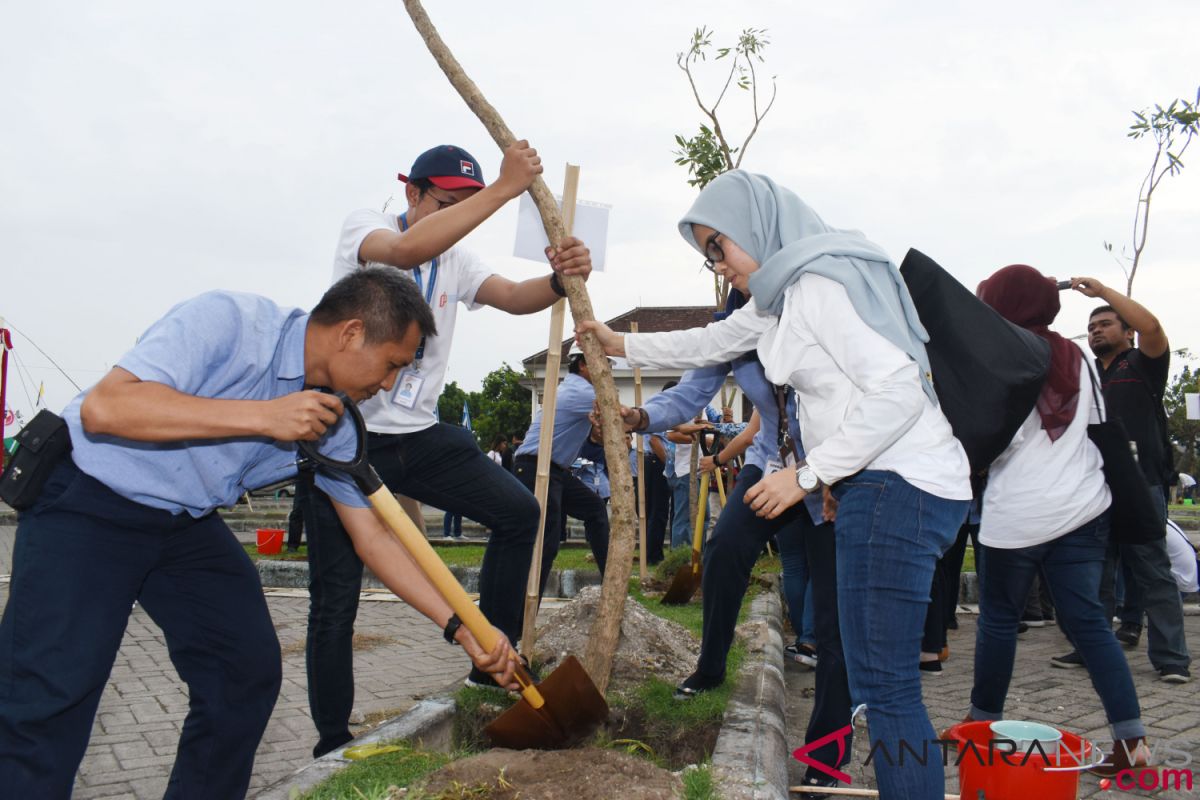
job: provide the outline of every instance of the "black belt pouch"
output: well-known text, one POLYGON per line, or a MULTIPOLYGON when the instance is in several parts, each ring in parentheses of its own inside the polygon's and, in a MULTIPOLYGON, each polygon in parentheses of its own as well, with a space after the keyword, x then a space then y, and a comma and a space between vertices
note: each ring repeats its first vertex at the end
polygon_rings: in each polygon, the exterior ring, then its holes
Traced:
POLYGON ((43 408, 16 436, 17 448, 9 458, 0 477, 0 498, 17 511, 23 511, 31 507, 37 499, 52 470, 72 448, 68 426, 63 418, 43 408))

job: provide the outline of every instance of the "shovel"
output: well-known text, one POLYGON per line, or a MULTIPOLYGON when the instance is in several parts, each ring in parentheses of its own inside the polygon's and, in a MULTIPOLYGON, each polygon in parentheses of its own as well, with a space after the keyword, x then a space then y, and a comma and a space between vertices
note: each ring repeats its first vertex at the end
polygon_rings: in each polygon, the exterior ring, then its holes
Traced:
POLYGON ((690 563, 679 568, 661 602, 666 605, 678 605, 687 604, 701 584, 702 576, 701 551, 705 519, 704 509, 706 508, 709 486, 712 472, 705 472, 701 479, 697 506, 699 510, 696 516, 693 544, 690 563))
MULTIPOLYGON (((552 749, 566 747, 583 738, 609 717, 607 703, 579 662, 570 655, 539 685, 521 663, 517 662, 515 676, 521 688, 521 699, 484 729, 493 746, 515 749, 552 749)), ((401 542, 421 570, 467 627, 481 647, 490 651, 496 644, 500 635, 473 602, 384 484, 367 459, 367 430, 357 406, 343 393, 337 393, 358 432, 356 455, 349 461, 337 461, 321 454, 314 443, 298 441, 299 448, 319 465, 348 474, 353 479, 384 523, 401 542)))

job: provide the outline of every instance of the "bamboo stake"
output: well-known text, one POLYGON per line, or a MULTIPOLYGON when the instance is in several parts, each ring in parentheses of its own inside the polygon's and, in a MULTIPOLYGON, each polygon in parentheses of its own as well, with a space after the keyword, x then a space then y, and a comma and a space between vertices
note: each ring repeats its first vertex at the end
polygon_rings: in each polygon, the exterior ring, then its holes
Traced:
MULTIPOLYGON (((602 420, 604 445, 612 487, 612 506, 609 553, 598 613, 590 634, 582 663, 602 694, 607 688, 623 615, 635 541, 631 474, 627 457, 623 457, 624 429, 619 413, 619 399, 612 377, 610 365, 596 337, 590 334, 580 340, 596 391, 602 420)), ((406 10, 434 58, 453 86, 502 149, 517 139, 495 110, 467 75, 443 41, 418 0, 404 0, 406 10)), ((556 202, 540 176, 531 185, 530 192, 539 211, 550 243, 557 246, 565 236, 556 202)), ((584 281, 576 276, 566 276, 562 278, 574 321, 578 323, 595 319, 584 281)))
MULTIPOLYGON (((539 434, 535 487, 535 496, 540 508, 539 523, 533 549, 526 590, 520 652, 532 661, 536 638, 536 619, 540 603, 540 577, 548 510, 548 495, 557 394, 561 365, 561 354, 566 306, 565 299, 556 302, 552 307, 545 372, 541 424, 539 434)), ((567 164, 563 195, 564 228, 569 232, 573 226, 579 174, 579 166, 567 164)))
MULTIPOLYGON (((638 504, 637 511, 639 535, 639 576, 641 581, 645 581, 647 577, 648 564, 647 557, 647 529, 646 508, 645 457, 642 437, 635 430, 636 458, 638 474, 637 479, 637 492, 638 504)), ((642 404, 642 395, 641 372, 640 367, 633 367, 634 387, 634 404, 639 408, 642 404)), ((630 322, 630 333, 638 333, 638 322, 630 322)))

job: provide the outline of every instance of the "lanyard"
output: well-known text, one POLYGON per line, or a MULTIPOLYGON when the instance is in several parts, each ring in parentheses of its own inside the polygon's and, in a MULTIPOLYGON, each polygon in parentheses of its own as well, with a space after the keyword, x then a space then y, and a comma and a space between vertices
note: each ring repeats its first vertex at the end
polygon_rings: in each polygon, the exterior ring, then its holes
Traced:
POLYGON ((788 388, 783 386, 775 386, 775 395, 778 411, 777 443, 781 460, 786 465, 789 454, 799 459, 795 446, 795 443, 790 434, 787 410, 787 400, 788 388))
MULTIPOLYGON (((424 286, 422 272, 420 266, 414 269, 413 274, 419 293, 423 293, 428 306, 432 307, 432 300, 438 273, 438 257, 431 258, 430 282, 427 290, 424 286)), ((427 338, 423 336, 414 355, 414 361, 418 363, 422 360, 427 338)), ((398 217, 402 232, 407 232, 407 226, 406 212, 398 217)))

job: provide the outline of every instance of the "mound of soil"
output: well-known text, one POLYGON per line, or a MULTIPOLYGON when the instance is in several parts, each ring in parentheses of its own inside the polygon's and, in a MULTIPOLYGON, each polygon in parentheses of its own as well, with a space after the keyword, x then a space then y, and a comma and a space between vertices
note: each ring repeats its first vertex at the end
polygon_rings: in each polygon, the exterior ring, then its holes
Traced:
POLYGON ((422 785, 426 796, 448 800, 455 798, 510 800, 537 798, 545 800, 665 800, 682 796, 682 783, 678 776, 643 759, 608 749, 588 748, 581 750, 555 751, 517 751, 498 749, 457 761, 430 775, 422 785))
MULTIPOLYGON (((630 598, 626 603, 609 685, 610 690, 620 691, 654 675, 670 682, 677 682, 691 674, 698 660, 700 645, 696 637, 684 627, 654 615, 630 598)), ((535 659, 547 674, 568 654, 582 656, 595 619, 600 595, 600 586, 585 587, 575 599, 556 612, 538 631, 535 659)))

